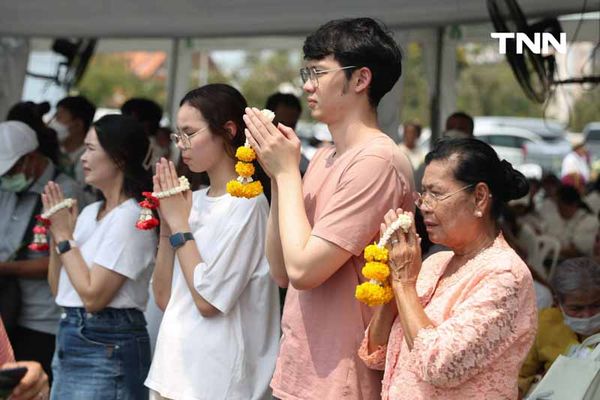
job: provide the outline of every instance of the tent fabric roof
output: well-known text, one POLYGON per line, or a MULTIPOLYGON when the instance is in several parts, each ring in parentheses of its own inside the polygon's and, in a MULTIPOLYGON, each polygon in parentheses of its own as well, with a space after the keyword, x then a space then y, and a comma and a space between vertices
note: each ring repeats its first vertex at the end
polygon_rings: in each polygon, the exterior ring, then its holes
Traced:
MULTIPOLYGON (((281 0, 107 0, 96 1, 65 0, 5 0, 0 3, 0 35, 50 37, 61 36, 86 37, 224 37, 270 35, 297 35, 312 31, 321 24, 332 19, 347 17, 369 16, 381 20, 391 29, 419 28, 462 23, 484 22, 489 20, 485 0, 342 0, 338 1, 306 0, 301 1, 281 0)), ((557 15, 580 12, 584 0, 574 0, 562 2, 543 0, 517 0, 528 18, 557 15)), ((588 11, 597 5, 588 3, 588 11)))

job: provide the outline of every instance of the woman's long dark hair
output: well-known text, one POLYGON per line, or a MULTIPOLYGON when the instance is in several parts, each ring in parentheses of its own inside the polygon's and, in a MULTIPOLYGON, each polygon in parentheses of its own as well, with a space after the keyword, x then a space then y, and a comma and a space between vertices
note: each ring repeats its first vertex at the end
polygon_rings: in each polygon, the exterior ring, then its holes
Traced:
POLYGON ((133 198, 139 201, 143 200, 142 191, 152 191, 152 175, 151 168, 148 164, 150 143, 141 124, 130 116, 116 115, 107 115, 92 124, 96 131, 99 143, 107 154, 124 173, 124 178, 122 191, 129 198, 133 198))
MULTIPOLYGON (((235 152, 237 148, 244 145, 245 141, 245 136, 244 132, 246 127, 243 117, 247 103, 242 94, 237 90, 231 86, 224 84, 208 84, 188 92, 180 102, 180 106, 186 104, 198 110, 202 115, 208 124, 212 133, 221 136, 225 143, 225 150, 227 155, 235 160, 235 152), (235 136, 232 138, 225 126, 228 121, 233 122, 237 128, 235 136)), ((256 170, 254 178, 259 180, 263 186, 265 195, 270 202, 270 179, 257 161, 255 165, 256 170)))

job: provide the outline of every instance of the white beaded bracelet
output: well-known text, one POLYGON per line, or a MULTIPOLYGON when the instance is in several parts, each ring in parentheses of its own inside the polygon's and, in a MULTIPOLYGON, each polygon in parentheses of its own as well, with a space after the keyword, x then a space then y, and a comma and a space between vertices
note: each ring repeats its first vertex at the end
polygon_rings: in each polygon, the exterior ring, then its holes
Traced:
POLYGON ((402 229, 404 233, 408 233, 409 230, 412 224, 412 219, 409 213, 401 213, 398 217, 386 230, 378 242, 378 246, 383 248, 387 244, 391 237, 398 229, 402 229))
POLYGON ((65 208, 71 208, 73 205, 75 201, 73 198, 67 198, 51 207, 50 209, 45 212, 41 214, 41 217, 45 219, 49 219, 52 215, 61 210, 65 208))
POLYGON ((159 192, 153 192, 151 195, 159 199, 165 198, 180 193, 184 192, 190 189, 190 184, 188 180, 184 175, 178 178, 180 184, 176 187, 165 191, 159 192))

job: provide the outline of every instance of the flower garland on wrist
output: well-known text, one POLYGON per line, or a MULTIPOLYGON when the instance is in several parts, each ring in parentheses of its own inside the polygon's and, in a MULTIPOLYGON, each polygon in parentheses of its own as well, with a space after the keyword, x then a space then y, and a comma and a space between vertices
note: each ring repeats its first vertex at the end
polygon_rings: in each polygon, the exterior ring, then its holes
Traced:
POLYGON ((63 209, 72 207, 75 201, 73 198, 67 198, 51 207, 50 209, 34 217, 37 221, 32 230, 33 232, 33 242, 27 246, 31 251, 41 252, 50 250, 47 238, 48 229, 52 223, 49 218, 57 212, 63 209))
POLYGON ((162 192, 143 192, 142 194, 146 199, 138 203, 142 208, 135 228, 142 230, 149 230, 158 226, 159 222, 157 218, 155 218, 152 211, 158 208, 160 203, 160 199, 175 195, 186 191, 190 189, 190 184, 188 180, 184 175, 178 178, 180 184, 176 187, 162 192))
MULTIPOLYGON (((244 146, 239 147, 236 151, 236 157, 239 161, 235 164, 235 172, 239 175, 237 179, 229 181, 226 188, 228 193, 234 197, 251 198, 258 196, 263 192, 263 188, 261 182, 257 180, 253 180, 252 176, 255 172, 255 168, 252 162, 256 159, 256 152, 252 149, 248 140, 246 140, 244 146)), ((270 110, 264 109, 260 112, 271 121, 273 121, 275 114, 270 110)))
POLYGON ((402 213, 398 217, 386 230, 380 239, 378 243, 367 246, 364 251, 364 257, 367 262, 362 269, 362 274, 369 280, 357 286, 355 292, 355 297, 360 301, 370 306, 382 305, 388 303, 393 297, 393 290, 387 282, 390 272, 388 264, 389 256, 389 252, 386 246, 393 234, 400 228, 407 234, 412 223, 412 219, 408 213, 402 213))

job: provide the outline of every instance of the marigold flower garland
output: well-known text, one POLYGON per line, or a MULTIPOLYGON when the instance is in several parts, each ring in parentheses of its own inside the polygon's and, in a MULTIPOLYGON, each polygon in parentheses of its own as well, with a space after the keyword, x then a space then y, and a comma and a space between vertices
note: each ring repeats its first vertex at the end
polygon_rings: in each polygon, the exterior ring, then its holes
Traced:
POLYGON ((362 269, 362 274, 370 280, 357 286, 355 292, 355 297, 360 301, 370 306, 382 305, 388 303, 393 297, 392 289, 387 282, 390 272, 388 264, 389 252, 386 246, 390 239, 393 233, 400 229, 407 233, 412 223, 412 219, 408 213, 402 213, 386 230, 377 244, 373 244, 366 247, 364 251, 364 257, 367 262, 362 269))
POLYGON ((30 250, 39 252, 48 251, 49 247, 47 237, 48 229, 51 224, 50 217, 57 212, 65 208, 71 208, 76 200, 71 198, 67 198, 55 205, 45 212, 39 215, 35 215, 35 219, 38 220, 32 230, 34 235, 32 243, 27 246, 30 250))
POLYGON ((142 208, 140 215, 136 224, 136 227, 141 230, 151 230, 159 225, 158 219, 154 217, 152 210, 157 209, 160 203, 159 199, 165 198, 180 193, 184 192, 190 189, 190 184, 188 180, 185 176, 179 177, 179 186, 160 192, 143 192, 142 194, 146 199, 138 203, 142 208))
MULTIPOLYGON (((253 180, 252 176, 255 172, 255 168, 252 163, 256 158, 256 152, 251 148, 250 143, 246 139, 244 146, 239 147, 236 151, 236 158, 239 160, 236 164, 235 168, 238 178, 227 183, 227 192, 235 197, 250 198, 256 197, 263 192, 263 188, 261 182, 257 180, 253 180)), ((270 110, 264 109, 260 112, 271 121, 273 121, 275 114, 270 110)))

